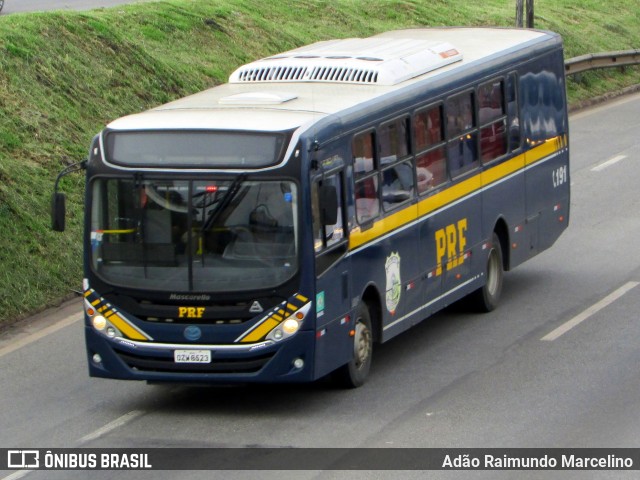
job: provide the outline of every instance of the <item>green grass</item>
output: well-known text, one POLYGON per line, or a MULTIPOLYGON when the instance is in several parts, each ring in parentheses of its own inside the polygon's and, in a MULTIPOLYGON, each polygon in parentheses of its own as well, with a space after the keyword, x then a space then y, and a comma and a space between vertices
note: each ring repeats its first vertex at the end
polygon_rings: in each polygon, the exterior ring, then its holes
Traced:
MULTIPOLYGON (((0 324, 58 302, 81 284, 82 177, 66 177, 61 187, 68 195, 67 233, 50 232, 49 203, 56 173, 66 164, 84 157, 91 139, 106 123, 123 115, 136 112, 225 81, 231 71, 244 62, 327 38, 370 35, 385 30, 416 26, 459 25, 512 25, 515 14, 515 0, 486 0, 478 3, 465 0, 286 0, 275 2, 256 0, 225 0, 202 2, 186 0, 175 0, 80 12, 0 15, 0 324)), ((536 0, 536 27, 558 31, 564 36, 567 58, 591 52, 640 48, 640 11, 637 0, 536 0)), ((603 71, 581 75, 579 81, 569 81, 568 92, 573 102, 640 82, 640 70, 634 66, 625 72, 603 71)))

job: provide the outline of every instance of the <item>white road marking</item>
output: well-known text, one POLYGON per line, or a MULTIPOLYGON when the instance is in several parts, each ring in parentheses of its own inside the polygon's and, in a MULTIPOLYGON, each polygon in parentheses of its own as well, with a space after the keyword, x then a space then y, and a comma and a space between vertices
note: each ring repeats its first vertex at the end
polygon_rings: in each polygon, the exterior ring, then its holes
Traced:
POLYGON ((618 155, 606 161, 599 164, 591 169, 591 171, 595 172, 599 172, 605 169, 626 158, 628 157, 625 155, 618 155))
POLYGON ((79 312, 63 319, 39 331, 22 338, 20 338, 5 347, 0 348, 0 357, 1 357, 30 344, 48 335, 53 333, 81 320, 83 314, 79 312))
POLYGON ((557 328, 540 339, 543 341, 551 341, 555 340, 570 330, 609 305, 640 284, 640 282, 631 281, 627 283, 581 313, 557 328))
POLYGON ((22 470, 14 472, 6 477, 4 477, 0 480, 17 480, 24 477, 30 473, 34 471, 35 470, 22 470))
POLYGON ((82 437, 79 441, 80 444, 87 443, 96 439, 108 433, 117 428, 121 427, 138 417, 142 416, 146 412, 138 410, 134 410, 120 417, 109 423, 89 434, 82 437))

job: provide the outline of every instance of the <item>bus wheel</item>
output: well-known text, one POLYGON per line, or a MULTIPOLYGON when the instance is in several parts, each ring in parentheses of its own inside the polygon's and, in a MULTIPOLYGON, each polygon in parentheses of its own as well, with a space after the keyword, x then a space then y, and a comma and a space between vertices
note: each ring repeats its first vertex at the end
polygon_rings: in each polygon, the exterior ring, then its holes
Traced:
POLYGON ((355 388, 364 384, 369 372, 371 364, 373 347, 373 337, 370 314, 366 304, 360 303, 357 310, 357 316, 355 322, 355 333, 353 337, 353 357, 351 361, 338 369, 335 373, 335 379, 340 386, 347 388, 355 388))
POLYGON ((503 261, 500 240, 494 232, 491 246, 488 254, 485 272, 486 280, 485 285, 471 294, 471 299, 473 307, 482 312, 489 312, 494 310, 498 305, 501 294, 503 282, 503 261))

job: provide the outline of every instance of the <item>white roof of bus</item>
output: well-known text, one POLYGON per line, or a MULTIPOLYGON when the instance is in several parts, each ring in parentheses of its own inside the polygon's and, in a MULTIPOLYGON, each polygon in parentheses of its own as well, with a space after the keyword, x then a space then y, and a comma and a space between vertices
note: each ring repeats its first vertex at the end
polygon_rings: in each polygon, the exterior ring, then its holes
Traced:
MULTIPOLYGON (((343 83, 326 81, 256 81, 224 84, 141 113, 124 117, 112 122, 107 127, 118 130, 180 129, 232 129, 266 131, 281 131, 295 128, 312 123, 325 116, 345 109, 415 82, 434 77, 461 66, 510 49, 518 45, 548 35, 544 32, 534 30, 495 28, 426 28, 391 31, 370 37, 378 48, 388 40, 390 45, 403 43, 406 54, 406 42, 398 42, 407 39, 423 44, 427 42, 434 44, 445 42, 461 53, 463 58, 392 85, 343 83)), ((313 57, 314 52, 337 52, 336 42, 319 42, 281 55, 290 54, 288 58, 313 57)), ((371 42, 348 38, 344 43, 345 48, 358 48, 366 43, 365 55, 371 53, 371 42)), ((399 65, 398 58, 392 59, 391 68, 397 69, 399 65)), ((259 65, 263 62, 281 56, 277 55, 249 65, 259 65)), ((345 60, 342 56, 338 61, 344 64, 345 60)), ((355 57, 362 52, 354 52, 355 57)))

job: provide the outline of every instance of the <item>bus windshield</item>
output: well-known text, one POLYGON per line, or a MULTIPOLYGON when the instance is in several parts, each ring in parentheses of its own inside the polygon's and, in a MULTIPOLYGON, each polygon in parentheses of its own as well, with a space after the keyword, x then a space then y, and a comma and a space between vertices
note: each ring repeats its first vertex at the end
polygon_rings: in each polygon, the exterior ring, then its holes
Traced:
POLYGON ((111 284, 133 288, 187 292, 233 292, 272 288, 288 280, 296 273, 298 266, 297 186, 291 181, 248 181, 241 175, 232 180, 184 180, 125 178, 97 178, 91 185, 91 268, 100 277, 111 284))

